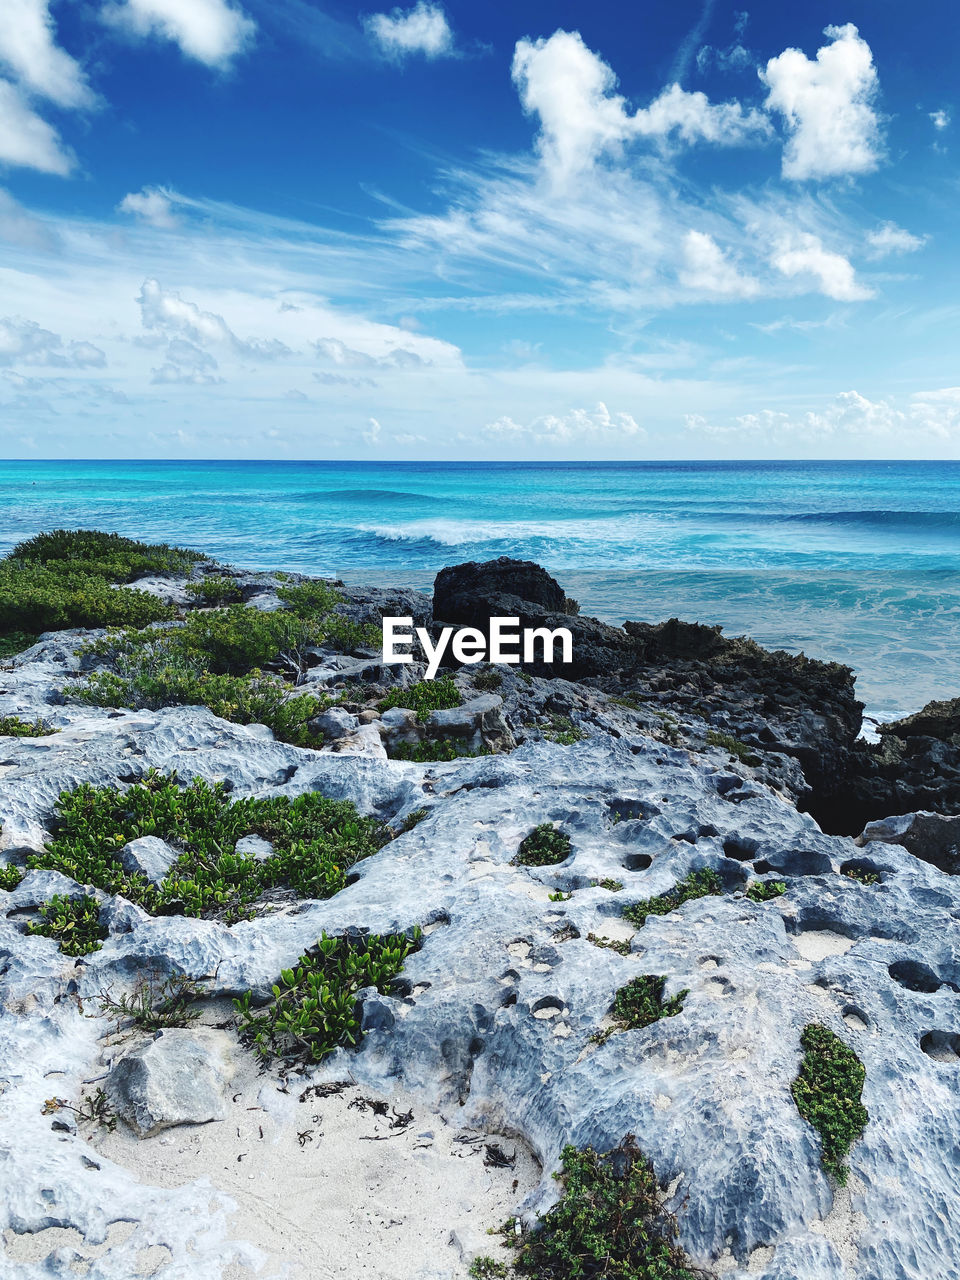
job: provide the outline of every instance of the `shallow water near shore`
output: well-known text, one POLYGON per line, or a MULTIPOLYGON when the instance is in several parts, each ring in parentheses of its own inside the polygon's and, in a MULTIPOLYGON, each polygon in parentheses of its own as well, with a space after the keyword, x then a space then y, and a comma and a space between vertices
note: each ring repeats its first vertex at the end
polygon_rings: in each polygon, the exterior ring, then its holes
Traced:
POLYGON ((917 709, 930 699, 960 696, 960 462, 628 463, 508 464, 268 462, 0 462, 0 553, 44 528, 97 527, 136 537, 189 544, 244 567, 339 575, 350 581, 429 588, 439 567, 467 560, 507 555, 538 560, 589 613, 618 624, 628 617, 653 622, 672 615, 723 625, 728 633, 748 633, 765 645, 847 663, 855 668, 867 715, 883 721, 917 709))

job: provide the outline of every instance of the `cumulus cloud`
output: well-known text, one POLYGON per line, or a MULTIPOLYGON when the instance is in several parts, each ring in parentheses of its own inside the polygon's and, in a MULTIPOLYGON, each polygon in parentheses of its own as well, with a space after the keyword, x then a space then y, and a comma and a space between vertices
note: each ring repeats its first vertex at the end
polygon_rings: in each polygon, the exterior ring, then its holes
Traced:
POLYGON ((884 441, 901 438, 906 434, 942 441, 960 437, 960 388, 946 388, 938 391, 914 393, 902 406, 891 399, 871 400, 855 390, 843 391, 821 407, 799 412, 765 409, 737 416, 731 423, 716 424, 699 414, 686 415, 685 424, 689 432, 709 437, 759 439, 781 445, 814 444, 836 438, 884 441))
POLYGON ((74 159, 63 146, 56 130, 30 108, 15 85, 0 78, 0 163, 16 167, 24 167, 59 176, 67 176, 74 166, 74 159))
POLYGON ((138 38, 156 37, 177 43, 184 55, 212 67, 223 67, 246 48, 253 38, 257 26, 243 11, 224 0, 124 0, 120 3, 109 3, 101 13, 106 22, 138 38))
POLYGON ((32 93, 45 97, 63 107, 79 108, 93 106, 94 98, 80 65, 56 43, 53 19, 49 13, 48 0, 4 0, 3 20, 0 24, 0 62, 32 93))
POLYGON ((388 57, 400 59, 419 53, 430 59, 454 55, 453 36, 442 7, 424 0, 419 1, 410 11, 397 7, 390 14, 380 13, 367 16, 364 20, 364 26, 369 36, 388 57))
POLYGON ((0 318, 0 365, 10 366, 16 364, 66 368, 105 367, 106 362, 105 352, 86 341, 64 341, 60 335, 43 328, 35 322, 16 317, 0 318))
POLYGON ((540 118, 538 145, 546 170, 560 184, 591 166, 603 153, 617 153, 627 141, 642 138, 665 140, 673 136, 687 143, 705 141, 720 145, 732 145, 767 135, 770 124, 759 111, 745 112, 739 103, 711 104, 703 93, 688 93, 676 84, 670 85, 648 106, 630 114, 623 96, 615 92, 618 80, 609 65, 585 45, 579 33, 558 31, 548 38, 518 41, 511 70, 525 111, 540 118))
POLYGON ((138 299, 144 328, 171 337, 181 337, 198 346, 208 343, 220 344, 228 348, 236 355, 247 359, 272 360, 290 353, 290 348, 275 338, 242 339, 237 336, 221 315, 201 309, 198 305, 182 298, 178 292, 163 288, 156 279, 144 280, 138 299))
POLYGON ((939 109, 929 114, 929 117, 933 124, 935 129, 939 131, 946 129, 951 122, 951 117, 949 112, 945 109, 939 109))
POLYGON ((372 417, 368 419, 369 425, 369 429, 360 433, 367 444, 374 445, 378 442, 382 432, 382 427, 379 421, 372 417))
POLYGON ((209 385, 224 381, 217 374, 218 364, 213 356, 190 340, 183 338, 174 338, 167 345, 165 362, 159 367, 153 370, 151 380, 155 384, 172 384, 209 385))
POLYGON ((153 227, 160 229, 171 229, 178 224, 173 212, 173 206, 168 192, 162 188, 144 187, 141 191, 127 194, 117 206, 118 211, 129 214, 153 227))
POLYGON ((783 115, 788 133, 782 161, 783 176, 794 180, 819 179, 866 173, 875 169, 881 157, 879 121, 872 105, 879 86, 870 48, 860 36, 856 27, 849 23, 842 27, 828 26, 824 33, 832 42, 820 48, 814 61, 794 47, 769 60, 760 77, 769 90, 765 106, 783 115))
POLYGON ((420 368, 431 363, 412 350, 396 347, 381 355, 377 355, 347 346, 341 339, 321 338, 314 343, 318 356, 337 366, 358 369, 420 368))
POLYGON ((866 239, 871 251, 870 256, 877 259, 893 254, 913 252, 923 247, 927 238, 915 235, 891 222, 886 222, 876 229, 868 233, 866 239))
POLYGON ((486 432, 492 436, 502 438, 526 437, 539 442, 561 444, 605 440, 641 438, 646 434, 632 415, 624 412, 612 413, 601 400, 594 410, 574 409, 563 415, 541 415, 525 425, 506 415, 487 425, 486 432))
POLYGON ((793 240, 783 243, 772 257, 772 265, 786 277, 811 276, 818 280, 821 292, 837 301, 859 301, 874 297, 873 291, 858 281, 852 264, 843 255, 825 248, 819 238, 809 233, 803 233, 793 240))
POLYGON ((746 298, 755 296, 759 291, 759 284, 755 279, 745 276, 729 261, 720 247, 710 235, 696 230, 692 230, 687 233, 683 244, 684 266, 680 273, 681 283, 689 289, 719 296, 746 298))

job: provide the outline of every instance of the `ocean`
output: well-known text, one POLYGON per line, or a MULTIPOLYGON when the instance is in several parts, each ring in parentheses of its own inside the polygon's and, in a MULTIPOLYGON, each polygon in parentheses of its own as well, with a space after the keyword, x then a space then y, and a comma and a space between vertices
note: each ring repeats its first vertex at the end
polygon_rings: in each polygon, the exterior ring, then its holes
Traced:
POLYGON ((140 538, 186 544, 243 567, 337 575, 348 581, 428 587, 443 565, 507 555, 536 560, 553 573, 585 612, 612 622, 680 618, 722 624, 728 634, 748 633, 764 645, 851 664, 869 716, 882 721, 913 711, 931 699, 960 696, 960 462, 398 463, 393 462, 0 462, 0 554, 42 529, 91 526, 140 538))

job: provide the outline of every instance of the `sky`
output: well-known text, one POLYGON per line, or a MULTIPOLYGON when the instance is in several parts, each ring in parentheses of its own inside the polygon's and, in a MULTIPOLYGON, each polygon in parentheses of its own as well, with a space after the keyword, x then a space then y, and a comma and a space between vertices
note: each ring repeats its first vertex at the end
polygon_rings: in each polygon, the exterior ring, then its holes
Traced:
POLYGON ((11 458, 648 459, 960 457, 958 35, 949 0, 810 0, 801 6, 750 0, 421 0, 395 8, 333 0, 0 0, 0 456, 11 458))

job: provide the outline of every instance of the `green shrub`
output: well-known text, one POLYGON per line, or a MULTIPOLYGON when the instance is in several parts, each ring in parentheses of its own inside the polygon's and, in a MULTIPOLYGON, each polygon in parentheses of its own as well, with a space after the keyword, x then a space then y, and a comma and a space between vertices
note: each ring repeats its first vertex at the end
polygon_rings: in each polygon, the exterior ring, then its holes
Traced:
POLYGON ((51 736, 59 732, 59 730, 47 727, 42 720, 38 719, 32 723, 26 722, 15 716, 0 717, 0 737, 6 736, 19 737, 36 737, 51 736))
POLYGON ((37 535, 16 545, 6 558, 10 561, 48 566, 82 565, 97 576, 113 582, 123 583, 148 574, 187 574, 196 563, 206 559, 203 554, 166 544, 148 544, 115 534, 91 530, 69 530, 59 529, 37 535))
POLYGON ((18 886, 23 878, 23 872, 17 867, 13 865, 7 864, 0 867, 0 889, 9 892, 13 892, 18 886))
POLYGON ((623 916, 631 923, 638 927, 642 926, 649 915, 665 915, 675 910, 685 902, 710 895, 718 895, 722 893, 722 883, 717 873, 709 869, 690 872, 686 877, 664 893, 646 900, 642 900, 624 909, 623 916))
POLYGON ((40 907, 41 921, 27 925, 26 933, 46 936, 57 940, 60 951, 69 956, 83 956, 100 949, 103 939, 108 936, 108 931, 100 922, 100 909, 96 899, 87 896, 77 899, 56 895, 40 907))
POLYGON ((123 791, 84 785, 58 798, 54 837, 43 853, 30 856, 28 866, 57 870, 79 882, 93 884, 111 894, 120 894, 155 914, 222 917, 229 922, 250 916, 252 905, 268 887, 287 886, 303 897, 327 898, 343 888, 352 865, 380 849, 393 833, 374 819, 361 817, 350 802, 330 800, 314 792, 297 797, 229 800, 223 783, 212 787, 199 778, 181 790, 176 781, 151 771, 143 782, 123 791), (183 852, 159 886, 123 869, 118 856, 126 842, 147 835, 158 836, 183 852), (232 852, 239 837, 256 833, 274 844, 275 853, 263 861, 232 852))
POLYGON ((394 688, 378 705, 378 709, 382 712, 395 707, 400 707, 416 711, 418 721, 425 722, 431 711, 453 708, 461 705, 463 700, 450 675, 433 680, 419 682, 407 688, 394 688))
POLYGON ((862 1134, 869 1120, 868 1112, 860 1100, 866 1071, 854 1051, 824 1025, 812 1023, 803 1028, 801 1045, 805 1052, 798 1075, 790 1088, 799 1113, 819 1132, 822 1146, 821 1163, 842 1187, 847 1181, 848 1169, 843 1160, 854 1141, 862 1134))
MULTIPOLYGON (((659 975, 640 975, 618 990, 610 1012, 617 1025, 615 1029, 623 1030, 642 1029, 665 1017, 672 1017, 682 1012, 685 996, 690 993, 685 989, 664 1003, 663 993, 667 977, 659 975)), ((604 1039, 609 1035, 609 1031, 600 1035, 604 1039)))
POLYGON ((18 655, 35 644, 38 638, 38 634, 30 634, 20 631, 12 631, 0 636, 0 660, 18 655))
POLYGON ((865 886, 873 886, 881 883, 881 879, 880 875, 874 872, 859 868, 854 867, 841 871, 844 876, 857 882, 865 886))
POLYGON ((502 686, 502 673, 493 667, 475 672, 472 677, 472 682, 475 688, 482 691, 492 691, 502 686))
POLYGON ((746 897, 756 902, 761 903, 784 895, 787 891, 787 886, 784 881, 753 881, 746 890, 746 897))
POLYGON ((730 755, 749 766, 756 766, 763 762, 761 757, 749 746, 727 733, 711 729, 706 733, 706 743, 711 746, 715 746, 727 751, 730 755))
POLYGON ((570 837, 550 823, 542 823, 537 826, 521 841, 515 861, 519 865, 536 867, 554 865, 564 861, 571 853, 570 837))
POLYGON ((601 1155, 589 1147, 581 1151, 569 1145, 562 1150, 562 1170, 556 1177, 564 1183, 562 1199, 519 1244, 515 1265, 516 1273, 542 1280, 567 1280, 574 1277, 607 1278, 611 1280, 696 1280, 697 1274, 675 1242, 677 1233, 676 1220, 668 1213, 654 1171, 634 1141, 633 1135, 627 1135, 618 1148, 601 1155))
POLYGON ((187 584, 185 591, 200 604, 211 606, 220 606, 230 603, 238 603, 242 601, 242 594, 235 579, 220 575, 210 575, 198 581, 187 584))
POLYGON ((586 735, 583 730, 577 727, 568 716, 554 714, 549 717, 549 724, 541 730, 544 738, 560 745, 571 745, 583 739, 586 735))
POLYGON ((471 1280, 498 1280, 509 1276, 510 1269, 507 1265, 488 1256, 476 1257, 471 1264, 468 1274, 471 1280))
POLYGON ((272 987, 273 998, 263 1012, 253 1012, 251 992, 234 1001, 242 1032, 261 1056, 316 1063, 340 1046, 357 1047, 362 1036, 357 992, 371 985, 385 993, 402 968, 406 958, 420 947, 420 931, 416 928, 411 939, 403 934, 331 937, 324 935, 292 968, 281 971, 280 981, 272 987))
POLYGON ((127 1022, 147 1032, 170 1028, 182 1028, 197 1020, 201 1013, 193 1004, 204 993, 200 983, 184 974, 176 972, 164 978, 158 971, 137 977, 132 993, 124 993, 116 1000, 109 990, 101 990, 98 997, 101 1011, 120 1022, 127 1022))
POLYGON ((343 596, 330 581, 322 580, 307 581, 294 586, 283 586, 277 589, 278 598, 285 603, 292 612, 301 617, 310 618, 319 616, 325 617, 333 611, 336 605, 342 602, 343 596))
POLYGON ((491 754, 490 749, 484 746, 477 750, 468 750, 453 739, 427 739, 414 744, 408 743, 398 743, 392 750, 391 758, 419 763, 447 762, 463 758, 472 758, 491 754))

